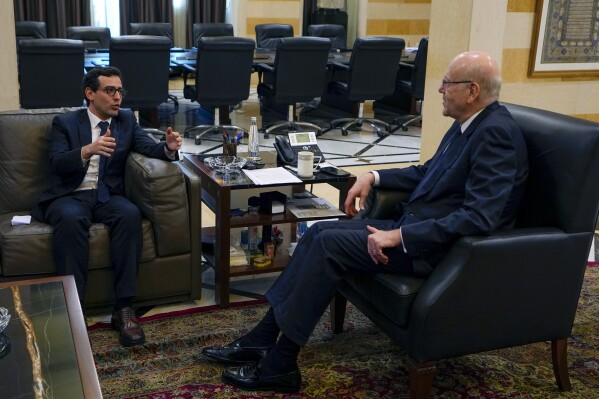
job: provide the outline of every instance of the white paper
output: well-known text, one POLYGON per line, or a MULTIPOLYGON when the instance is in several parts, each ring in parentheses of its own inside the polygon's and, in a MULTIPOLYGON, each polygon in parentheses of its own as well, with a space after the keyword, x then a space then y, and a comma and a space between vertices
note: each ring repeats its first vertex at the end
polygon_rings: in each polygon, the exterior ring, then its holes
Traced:
POLYGON ((24 216, 13 216, 11 223, 12 226, 23 225, 27 225, 31 223, 31 217, 30 215, 26 215, 24 216))
POLYGON ((243 169, 243 172, 257 185, 281 184, 292 183, 302 183, 302 181, 283 167, 279 167, 275 168, 267 168, 261 169, 247 170, 243 169))

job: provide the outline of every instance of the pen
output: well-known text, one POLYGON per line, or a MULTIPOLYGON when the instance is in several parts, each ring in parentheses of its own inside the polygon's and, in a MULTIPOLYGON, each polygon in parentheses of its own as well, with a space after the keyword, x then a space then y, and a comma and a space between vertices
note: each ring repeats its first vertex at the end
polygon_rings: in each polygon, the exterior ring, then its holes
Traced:
POLYGON ((238 133, 237 137, 236 135, 235 143, 238 144, 243 136, 243 133, 241 132, 239 133, 238 133))

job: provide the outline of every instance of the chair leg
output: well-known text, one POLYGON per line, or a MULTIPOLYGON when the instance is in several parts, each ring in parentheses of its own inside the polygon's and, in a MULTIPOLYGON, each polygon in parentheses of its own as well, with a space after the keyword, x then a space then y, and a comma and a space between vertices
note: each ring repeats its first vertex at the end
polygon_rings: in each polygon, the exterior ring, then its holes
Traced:
POLYGON ((436 362, 432 361, 432 362, 419 363, 409 357, 409 379, 410 399, 426 399, 430 398, 433 380, 436 373, 436 362))
POLYGON ((333 298, 330 303, 330 307, 331 327, 333 333, 337 334, 343 331, 347 300, 345 297, 338 292, 336 292, 333 298))
POLYGON ((558 387, 561 391, 569 391, 572 389, 569 377, 567 362, 567 338, 561 338, 551 340, 552 360, 554 373, 558 387))

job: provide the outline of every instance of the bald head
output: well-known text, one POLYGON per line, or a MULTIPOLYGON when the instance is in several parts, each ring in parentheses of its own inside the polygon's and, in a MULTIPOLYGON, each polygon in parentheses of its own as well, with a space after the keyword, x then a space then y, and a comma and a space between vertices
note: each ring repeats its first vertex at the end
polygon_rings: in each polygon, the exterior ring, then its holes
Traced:
POLYGON ((460 54, 453 59, 449 66, 450 71, 452 69, 461 76, 464 76, 477 83, 480 87, 479 99, 485 106, 498 99, 501 86, 501 75, 496 61, 487 53, 479 51, 468 51, 460 54))

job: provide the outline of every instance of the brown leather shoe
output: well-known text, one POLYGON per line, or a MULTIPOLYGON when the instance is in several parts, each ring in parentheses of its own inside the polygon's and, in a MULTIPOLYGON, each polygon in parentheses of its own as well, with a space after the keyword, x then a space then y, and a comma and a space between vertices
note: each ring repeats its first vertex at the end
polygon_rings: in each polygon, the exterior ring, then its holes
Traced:
POLYGON ((125 307, 112 313, 111 324, 114 329, 119 332, 119 342, 124 346, 129 347, 127 346, 143 345, 145 342, 145 335, 141 326, 135 316, 133 308, 129 307, 125 307))

